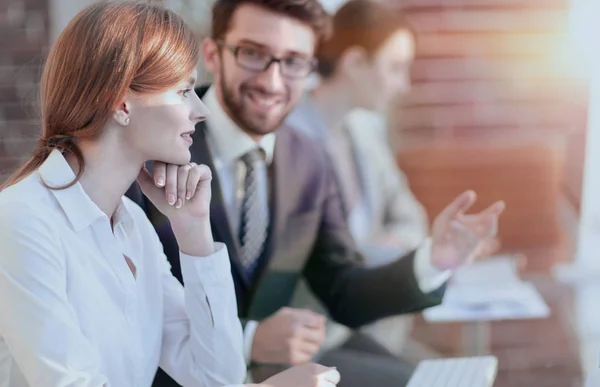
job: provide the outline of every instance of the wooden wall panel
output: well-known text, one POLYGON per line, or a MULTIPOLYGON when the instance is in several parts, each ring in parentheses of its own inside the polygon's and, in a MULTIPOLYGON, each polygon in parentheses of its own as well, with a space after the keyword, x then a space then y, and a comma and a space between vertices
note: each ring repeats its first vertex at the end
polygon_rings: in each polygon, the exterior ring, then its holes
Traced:
POLYGON ((514 82, 527 81, 535 81, 542 82, 551 79, 562 79, 567 78, 574 85, 578 84, 564 74, 557 73, 555 66, 549 65, 547 60, 542 57, 533 58, 529 57, 522 58, 480 57, 469 58, 461 57, 425 58, 418 57, 413 65, 412 80, 416 83, 420 82, 462 80, 501 80, 514 82))
POLYGON ((561 34, 553 33, 507 33, 483 32, 473 33, 442 32, 423 34, 418 38, 417 55, 422 58, 457 57, 513 57, 517 56, 525 58, 532 57, 549 56, 556 50, 561 34))
POLYGON ((511 83, 507 85, 506 81, 492 79, 488 80, 440 81, 417 83, 413 86, 411 92, 403 101, 402 105, 406 107, 436 105, 443 105, 485 103, 541 103, 555 102, 562 103, 566 99, 574 100, 580 98, 582 106, 586 101, 581 89, 573 86, 570 82, 559 79, 551 79, 541 82, 526 80, 511 83))
POLYGON ((398 7, 412 10, 432 8, 478 8, 483 7, 487 9, 495 10, 507 8, 518 9, 538 9, 553 8, 564 9, 569 5, 569 0, 402 0, 397 2, 398 7))
POLYGON ((553 31, 562 29, 565 25, 565 16, 562 9, 538 9, 532 8, 519 11, 480 9, 479 8, 462 10, 450 9, 443 12, 433 12, 427 9, 411 12, 411 19, 416 28, 423 33, 444 31, 465 32, 481 31, 485 32, 498 31, 513 33, 517 27, 519 31, 553 31))

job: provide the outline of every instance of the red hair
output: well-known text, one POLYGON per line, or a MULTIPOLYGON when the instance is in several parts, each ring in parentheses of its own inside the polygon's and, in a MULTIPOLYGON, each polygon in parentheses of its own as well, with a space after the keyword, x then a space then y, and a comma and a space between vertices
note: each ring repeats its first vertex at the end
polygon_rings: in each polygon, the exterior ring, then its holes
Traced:
POLYGON ((55 148, 72 153, 76 156, 79 166, 75 180, 62 188, 66 188, 76 183, 84 170, 84 159, 78 144, 80 140, 98 138, 114 110, 127 92, 142 93, 164 91, 187 79, 197 64, 200 46, 197 37, 179 16, 159 5, 131 2, 110 3, 102 2, 87 7, 72 20, 58 38, 49 53, 44 68, 40 87, 42 136, 32 157, 0 187, 5 188, 21 180, 37 170, 55 148))

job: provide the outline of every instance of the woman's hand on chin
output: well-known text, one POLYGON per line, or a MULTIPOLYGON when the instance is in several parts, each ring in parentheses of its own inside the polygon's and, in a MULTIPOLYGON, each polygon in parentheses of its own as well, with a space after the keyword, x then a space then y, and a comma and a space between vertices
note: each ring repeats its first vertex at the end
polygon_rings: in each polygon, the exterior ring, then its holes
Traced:
POLYGON ((170 221, 181 251, 187 254, 197 256, 205 256, 214 253, 214 244, 210 227, 210 209, 212 173, 209 167, 192 163, 181 165, 166 164, 161 162, 154 162, 153 175, 146 169, 142 168, 137 179, 143 192, 160 212, 164 214, 170 221))

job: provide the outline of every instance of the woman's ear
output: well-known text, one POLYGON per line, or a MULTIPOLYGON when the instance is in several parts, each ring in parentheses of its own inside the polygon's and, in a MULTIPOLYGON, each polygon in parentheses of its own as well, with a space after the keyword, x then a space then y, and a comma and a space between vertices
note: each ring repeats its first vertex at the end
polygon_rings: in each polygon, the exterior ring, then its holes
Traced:
POLYGON ((339 63, 339 68, 343 74, 347 76, 352 79, 359 79, 364 76, 364 71, 367 65, 368 60, 367 53, 364 49, 360 47, 355 46, 347 49, 343 52, 340 58, 339 63))
POLYGON ((117 104, 116 108, 113 112, 112 118, 121 126, 126 126, 130 124, 131 118, 131 104, 127 97, 125 97, 117 104))

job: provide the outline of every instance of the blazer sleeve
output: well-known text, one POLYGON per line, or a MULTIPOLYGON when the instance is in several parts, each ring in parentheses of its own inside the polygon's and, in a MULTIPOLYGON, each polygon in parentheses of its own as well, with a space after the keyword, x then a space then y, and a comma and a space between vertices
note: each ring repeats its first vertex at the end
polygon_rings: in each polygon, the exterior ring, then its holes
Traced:
POLYGON ((414 195, 410 188, 407 178, 399 168, 390 148, 386 143, 380 142, 378 148, 381 159, 382 173, 384 177, 382 180, 383 186, 381 191, 383 196, 385 215, 385 231, 392 234, 405 241, 405 245, 413 247, 416 246, 428 236, 428 219, 427 214, 424 208, 414 195))
POLYGON ((311 289, 327 308, 332 318, 342 324, 352 328, 356 328, 382 318, 394 315, 419 311, 440 304, 445 286, 433 292, 425 294, 421 291, 413 269, 415 250, 389 264, 374 268, 364 268, 363 258, 357 249, 348 229, 330 167, 323 169, 321 221, 314 246, 303 273, 311 289))
POLYGON ((376 217, 376 222, 382 222, 382 236, 393 236, 401 242, 401 248, 412 249, 419 245, 428 235, 429 231, 427 214, 424 208, 411 191, 407 178, 399 167, 391 145, 392 141, 388 129, 388 120, 380 114, 361 109, 357 109, 348 116, 347 120, 355 147, 360 150, 362 155, 361 162, 371 164, 370 172, 376 176, 376 180, 368 182, 379 185, 373 192, 377 206, 381 206, 383 219, 376 217))

